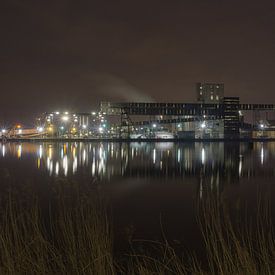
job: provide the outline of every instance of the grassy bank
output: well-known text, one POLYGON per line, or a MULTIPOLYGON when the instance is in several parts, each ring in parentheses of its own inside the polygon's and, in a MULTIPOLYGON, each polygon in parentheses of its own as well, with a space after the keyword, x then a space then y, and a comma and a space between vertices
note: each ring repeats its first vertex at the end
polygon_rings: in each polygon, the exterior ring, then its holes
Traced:
POLYGON ((23 195, 17 188, 7 185, 5 191, 1 197, 0 244, 0 274, 275 274, 275 244, 270 212, 270 207, 265 203, 259 203, 257 217, 253 225, 249 219, 238 221, 232 220, 230 211, 222 201, 212 196, 198 203, 198 222, 204 241, 203 245, 204 259, 198 258, 195 251, 182 253, 177 253, 165 238, 159 241, 142 241, 143 252, 133 249, 122 255, 115 256, 113 242, 113 231, 110 212, 94 187, 81 185, 61 180, 49 187, 50 193, 46 198, 42 193, 26 188, 23 195))

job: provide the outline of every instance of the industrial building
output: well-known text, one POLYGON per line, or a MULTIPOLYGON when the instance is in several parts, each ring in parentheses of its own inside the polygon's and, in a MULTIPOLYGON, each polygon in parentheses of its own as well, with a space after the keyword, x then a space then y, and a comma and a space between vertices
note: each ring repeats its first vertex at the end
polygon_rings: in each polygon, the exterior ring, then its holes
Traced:
POLYGON ((197 83, 196 87, 197 97, 197 101, 200 103, 221 103, 223 102, 224 94, 224 84, 220 83, 197 83))
POLYGON ((2 129, 1 135, 10 138, 30 137, 51 138, 67 138, 128 139, 181 139, 185 140, 210 139, 268 139, 275 138, 275 120, 268 118, 267 114, 271 112, 275 113, 275 104, 245 104, 241 103, 239 97, 229 97, 225 96, 223 83, 196 83, 196 89, 197 99, 194 103, 140 102, 124 102, 120 103, 108 102, 101 102, 100 106, 100 110, 87 113, 75 113, 67 111, 57 111, 42 114, 37 120, 35 128, 28 130, 18 126, 7 129, 2 129), (252 113, 253 121, 245 121, 245 114, 252 113), (260 117, 262 111, 266 114, 265 118, 260 117))
MULTIPOLYGON (((253 132, 264 132, 269 131, 268 137, 272 135, 267 123, 263 125, 259 119, 248 123, 244 123, 244 119, 243 112, 253 112, 253 118, 260 117, 257 114, 262 111, 269 112, 275 110, 275 104, 242 104, 239 97, 226 97, 224 94, 224 84, 220 83, 197 83, 196 87, 197 101, 193 103, 159 103, 133 102, 123 103, 101 102, 101 112, 103 112, 108 116, 120 116, 121 122, 121 131, 124 137, 136 136, 141 133, 145 138, 153 137, 152 133, 165 129, 169 133, 173 134, 175 138, 184 139, 227 139, 250 138, 256 137, 253 132), (143 134, 145 128, 150 130, 143 134), (243 130, 249 128, 248 132, 243 130), (246 135, 241 135, 246 132, 246 135)), ((266 137, 262 133, 259 137, 266 137)))

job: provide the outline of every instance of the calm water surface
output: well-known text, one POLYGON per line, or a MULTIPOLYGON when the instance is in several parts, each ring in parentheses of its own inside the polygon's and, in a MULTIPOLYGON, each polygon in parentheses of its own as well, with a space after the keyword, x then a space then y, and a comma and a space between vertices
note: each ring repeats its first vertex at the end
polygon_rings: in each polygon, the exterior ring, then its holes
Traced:
POLYGON ((126 232, 130 232, 136 238, 154 239, 162 235, 160 223, 167 237, 188 247, 194 247, 199 246, 199 242, 193 242, 197 232, 195 207, 198 201, 204 199, 205 193, 209 191, 229 202, 233 206, 245 205, 252 214, 260 194, 268 194, 273 205, 272 198, 275 194, 275 143, 271 142, 263 143, 182 143, 92 143, 71 142, 53 143, 13 143, 0 144, 0 169, 15 176, 19 185, 24 180, 30 180, 38 184, 52 183, 58 177, 64 177, 74 181, 82 182, 86 181, 99 186, 102 193, 106 195, 113 209, 116 234, 123 236, 126 232))

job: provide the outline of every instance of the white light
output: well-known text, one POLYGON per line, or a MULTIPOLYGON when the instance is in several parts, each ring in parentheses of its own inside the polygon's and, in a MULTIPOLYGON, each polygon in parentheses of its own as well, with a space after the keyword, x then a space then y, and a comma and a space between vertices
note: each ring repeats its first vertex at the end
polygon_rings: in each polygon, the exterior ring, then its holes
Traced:
POLYGON ((22 129, 19 129, 18 132, 20 134, 22 134, 22 129))
POLYGON ((261 129, 262 128, 265 128, 265 125, 264 124, 260 124, 261 129))
POLYGON ((2 129, 2 133, 6 133, 6 130, 4 129, 2 129))
POLYGON ((82 128, 85 129, 87 128, 87 125, 82 125, 82 128))
POLYGON ((178 149, 177 156, 178 163, 180 163, 181 155, 181 153, 180 149, 178 149))
POLYGON ((73 173, 74 175, 77 170, 77 166, 78 166, 77 162, 77 158, 74 158, 73 163, 73 173))
POLYGON ((92 112, 92 115, 96 115, 96 112, 92 112))
POLYGON ((57 115, 59 115, 61 113, 57 111, 57 112, 54 113, 57 115))
POLYGON ((62 130, 64 130, 64 127, 62 126, 59 128, 62 130))
POLYGON ((43 132, 44 128, 43 130, 43 127, 39 127, 37 128, 38 132, 41 132, 39 133, 43 132))
POLYGON ((63 161, 63 165, 64 175, 67 176, 68 172, 68 159, 67 154, 65 157, 64 155, 63 161))
POLYGON ((155 128, 158 126, 155 124, 153 124, 152 127, 155 128))
POLYGON ((39 158, 41 159, 43 155, 43 149, 41 144, 39 147, 39 158))
POLYGON ((202 130, 203 129, 206 128, 206 122, 202 122, 201 125, 202 130))
POLYGON ((2 147, 2 156, 5 157, 6 149, 5 144, 3 144, 2 147))
POLYGON ((56 162, 55 170, 55 174, 58 175, 59 173, 59 162, 56 162))
POLYGON ((69 119, 69 117, 67 116, 63 116, 62 119, 64 121, 68 121, 69 119))
POLYGON ((241 177, 242 173, 242 159, 240 156, 239 165, 239 177, 241 177))
POLYGON ((68 112, 64 112, 65 115, 68 115, 70 113, 68 112))
POLYGON ((77 122, 79 120, 75 119, 74 118, 74 122, 77 122))
POLYGON ((202 148, 201 153, 201 159, 203 166, 205 163, 205 150, 206 149, 202 148))
POLYGON ((263 166, 264 162, 264 149, 262 145, 261 150, 261 163, 263 166))
POLYGON ((181 126, 181 124, 178 124, 177 127, 180 128, 181 126))
POLYGON ((104 129, 101 127, 99 127, 99 132, 102 133, 104 129))

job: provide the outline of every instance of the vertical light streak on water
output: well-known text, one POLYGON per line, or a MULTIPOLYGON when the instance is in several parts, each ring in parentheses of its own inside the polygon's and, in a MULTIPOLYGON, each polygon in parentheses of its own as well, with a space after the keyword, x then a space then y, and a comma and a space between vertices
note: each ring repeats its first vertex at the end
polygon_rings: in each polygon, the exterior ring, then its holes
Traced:
POLYGON ((4 143, 2 146, 2 156, 5 157, 6 151, 6 147, 4 143))
POLYGON ((201 153, 201 159, 203 166, 205 163, 205 150, 206 149, 202 148, 201 153))
POLYGON ((242 165, 243 167, 242 162, 242 156, 240 156, 239 161, 239 177, 241 177, 242 173, 242 165))
POLYGON ((50 168, 50 159, 51 158, 47 157, 47 168, 48 172, 50 168))
POLYGON ((52 158, 53 152, 53 148, 50 146, 48 151, 48 155, 51 160, 52 158))
POLYGON ((96 159, 95 160, 96 152, 94 147, 93 149, 93 153, 92 168, 92 176, 94 176, 95 175, 96 165, 95 163, 96 159))
POLYGON ((78 163, 76 156, 73 160, 73 173, 74 175, 77 171, 78 163))
POLYGON ((18 147, 17 154, 17 156, 20 160, 22 153, 22 146, 21 143, 18 147))
POLYGON ((72 149, 73 154, 73 158, 77 157, 76 156, 76 147, 73 147, 73 151, 72 149))
POLYGON ((103 147, 101 146, 99 149, 99 160, 98 169, 98 173, 102 173, 104 175, 106 172, 106 166, 105 161, 106 157, 105 152, 103 147))
POLYGON ((264 163, 264 149, 262 144, 261 151, 261 165, 265 164, 264 163))
POLYGON ((86 158, 87 156, 86 149, 83 149, 82 157, 82 161, 84 161, 81 163, 85 165, 86 163, 86 158))
POLYGON ((58 176, 59 174, 59 163, 57 160, 55 167, 55 175, 58 176))
POLYGON ((53 171, 53 162, 54 161, 50 160, 49 169, 49 174, 52 175, 53 171))
POLYGON ((67 176, 68 174, 68 158, 66 154, 63 159, 63 165, 64 175, 67 176))
POLYGON ((41 159, 43 155, 43 149, 42 145, 39 145, 39 159, 41 159))

